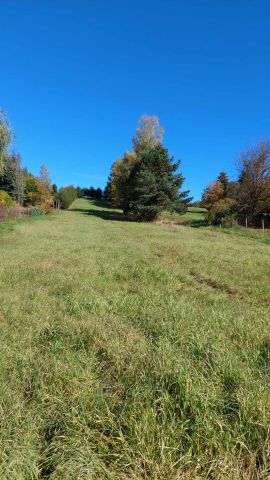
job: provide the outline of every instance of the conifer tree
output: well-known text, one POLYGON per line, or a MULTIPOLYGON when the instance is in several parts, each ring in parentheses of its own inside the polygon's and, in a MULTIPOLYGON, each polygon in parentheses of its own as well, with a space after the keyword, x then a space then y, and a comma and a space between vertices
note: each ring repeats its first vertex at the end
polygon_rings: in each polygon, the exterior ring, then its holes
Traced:
POLYGON ((176 172, 180 164, 180 161, 174 163, 173 158, 169 158, 168 150, 159 143, 152 148, 143 153, 141 159, 135 162, 129 180, 129 205, 128 210, 138 218, 144 220, 153 220, 164 209, 181 213, 185 212, 188 204, 191 200, 188 196, 189 191, 180 193, 179 190, 184 182, 184 178, 182 174, 176 172))
POLYGON ((228 193, 229 181, 228 175, 225 173, 227 172, 221 171, 217 179, 221 184, 223 186, 224 194, 224 198, 226 197, 228 193))
POLYGON ((0 189, 6 191, 14 200, 15 194, 15 181, 16 165, 14 161, 14 157, 10 155, 6 154, 5 156, 5 160, 0 178, 0 189))

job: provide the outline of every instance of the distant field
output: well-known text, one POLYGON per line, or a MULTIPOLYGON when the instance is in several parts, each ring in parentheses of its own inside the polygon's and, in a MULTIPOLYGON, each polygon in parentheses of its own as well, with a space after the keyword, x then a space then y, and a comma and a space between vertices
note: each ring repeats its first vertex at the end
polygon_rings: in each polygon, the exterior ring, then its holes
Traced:
POLYGON ((120 211, 86 200, 77 200, 70 210, 44 217, 0 223, 0 310, 1 332, 0 346, 1 424, 0 479, 6 480, 106 480, 205 480, 265 480, 270 478, 270 296, 270 233, 255 230, 207 228, 202 225, 203 211, 190 209, 184 218, 199 227, 148 224, 125 221, 120 211))

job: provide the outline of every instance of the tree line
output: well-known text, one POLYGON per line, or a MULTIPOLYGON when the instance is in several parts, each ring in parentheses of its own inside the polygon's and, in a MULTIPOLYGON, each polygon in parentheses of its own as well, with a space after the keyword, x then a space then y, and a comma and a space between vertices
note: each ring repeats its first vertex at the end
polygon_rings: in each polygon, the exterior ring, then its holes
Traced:
MULTIPOLYGON (((68 208, 75 199, 83 197, 99 200, 105 198, 111 202, 113 206, 122 209, 125 215, 138 220, 151 221, 158 217, 162 211, 185 213, 192 200, 188 191, 181 191, 185 179, 179 169, 182 161, 175 161, 163 144, 163 130, 157 116, 143 115, 138 122, 138 126, 132 139, 132 151, 127 151, 113 162, 105 191, 100 188, 75 186, 69 185, 59 189, 52 182, 46 165, 42 165, 39 176, 34 175, 22 166, 21 154, 11 150, 14 135, 7 117, 3 110, 0 110, 0 207, 19 205, 23 207, 33 207, 41 213, 50 213, 56 201, 63 208, 68 208)), ((252 226, 258 226, 263 221, 266 226, 270 226, 270 140, 262 140, 254 146, 243 151, 239 159, 237 180, 230 180, 226 172, 222 171, 215 180, 210 182, 204 190, 201 201, 196 203, 207 209, 207 219, 210 224, 232 225, 237 222, 252 226)))
POLYGON ((4 111, 0 109, 0 180, 1 202, 2 206, 16 204, 22 206, 34 206, 39 208, 41 212, 47 213, 50 211, 53 198, 50 176, 46 166, 42 165, 40 171, 40 176, 36 176, 29 172, 26 168, 22 166, 22 160, 20 154, 14 151, 10 151, 14 134, 10 126, 10 123, 4 111))
POLYGON ((64 209, 69 207, 74 200, 83 196, 98 199, 102 198, 103 193, 101 189, 92 187, 88 188, 75 187, 71 185, 58 189, 56 184, 52 184, 49 172, 45 164, 41 165, 39 177, 29 172, 27 168, 22 166, 22 159, 19 153, 12 151, 12 142, 14 135, 7 116, 3 110, 0 110, 0 208, 16 206, 25 207, 34 207, 34 212, 47 213, 51 212, 55 203, 64 209))
POLYGON ((163 137, 163 129, 160 125, 158 117, 155 116, 143 115, 139 121, 137 130, 132 140, 133 147, 132 151, 126 151, 123 156, 116 159, 112 165, 111 170, 105 190, 105 196, 111 201, 114 206, 122 209, 125 215, 140 220, 144 220, 148 221, 153 220, 160 214, 162 210, 173 211, 180 213, 184 213, 191 200, 189 196, 189 191, 180 191, 184 181, 183 175, 179 171, 179 167, 182 161, 174 161, 173 157, 170 157, 168 150, 162 143, 163 137))
POLYGON ((261 140, 257 144, 250 148, 245 149, 240 156, 237 167, 238 173, 238 177, 236 181, 230 181, 225 171, 221 172, 216 180, 209 183, 203 193, 200 205, 207 209, 207 218, 209 223, 216 224, 224 224, 231 225, 237 222, 252 226, 259 226, 263 221, 263 225, 270 226, 270 144, 269 140, 261 140))

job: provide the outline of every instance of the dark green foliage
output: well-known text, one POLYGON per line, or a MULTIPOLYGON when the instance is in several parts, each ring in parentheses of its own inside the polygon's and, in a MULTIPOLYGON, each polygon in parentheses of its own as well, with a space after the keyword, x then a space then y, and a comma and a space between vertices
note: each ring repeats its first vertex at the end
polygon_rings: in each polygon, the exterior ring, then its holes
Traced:
POLYGON ((105 189, 104 196, 110 200, 114 206, 123 210, 124 214, 128 215, 140 220, 150 221, 155 219, 163 210, 174 211, 181 214, 185 212, 191 200, 188 196, 189 192, 187 191, 180 193, 179 190, 183 184, 184 178, 181 173, 176 173, 179 166, 180 162, 173 163, 173 158, 169 157, 167 149, 162 145, 163 129, 160 125, 158 117, 155 116, 143 115, 139 121, 135 136, 133 138, 133 152, 126 151, 123 156, 116 159, 112 166, 107 185, 105 189))
POLYGON ((107 181, 103 194, 103 198, 107 200, 110 200, 111 182, 111 174, 110 174, 107 181))
POLYGON ((92 197, 100 200, 101 198, 102 200, 103 194, 103 193, 102 189, 98 187, 99 188, 95 189, 95 195, 92 197))
POLYGON ((240 186, 239 182, 235 181, 229 181, 228 185, 227 194, 228 198, 229 198, 233 199, 237 201, 239 196, 239 190, 240 186))
POLYGON ((60 205, 62 209, 67 209, 77 197, 77 189, 73 186, 71 185, 66 187, 60 188, 57 194, 58 201, 59 199, 60 201, 60 205))
POLYGON ((25 179, 26 175, 25 171, 21 166, 21 158, 19 154, 14 153, 10 155, 6 155, 2 173, 0 177, 0 189, 5 190, 14 200, 20 204, 22 204, 24 199, 25 193, 25 179))
POLYGON ((235 224, 237 205, 236 201, 230 198, 226 198, 218 201, 214 204, 212 208, 208 211, 207 216, 207 220, 209 224, 219 225, 223 224, 229 226, 235 224))
POLYGON ((0 177, 0 188, 1 190, 5 190, 13 199, 15 195, 15 180, 16 164, 15 164, 13 156, 9 155, 7 155, 5 161, 2 174, 0 177))
POLYGON ((83 194, 82 193, 82 188, 79 186, 77 186, 76 189, 77 194, 77 198, 82 198, 83 194))
POLYGON ((154 220, 162 210, 175 211, 179 213, 184 213, 190 200, 187 192, 178 193, 184 181, 183 174, 176 172, 181 162, 173 162, 173 158, 169 158, 168 150, 159 143, 152 148, 144 152, 140 160, 134 163, 128 182, 129 188, 129 201, 128 212, 134 215, 141 220, 154 220))
POLYGON ((225 173, 227 172, 221 171, 217 179, 222 185, 223 186, 224 194, 224 198, 226 197, 228 193, 229 181, 228 175, 225 173))
POLYGON ((77 187, 77 192, 79 192, 80 196, 77 197, 79 198, 84 197, 88 197, 94 199, 102 199, 103 197, 103 192, 101 188, 95 188, 91 186, 89 187, 91 188, 83 188, 77 187))

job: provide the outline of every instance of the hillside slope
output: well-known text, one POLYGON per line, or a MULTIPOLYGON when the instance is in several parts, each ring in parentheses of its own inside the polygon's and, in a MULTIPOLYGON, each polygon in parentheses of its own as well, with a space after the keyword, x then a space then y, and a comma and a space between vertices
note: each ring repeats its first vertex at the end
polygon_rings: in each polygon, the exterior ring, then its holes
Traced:
POLYGON ((0 310, 1 426, 0 479, 27 479, 137 479, 175 480, 186 479, 269 479, 270 371, 270 302, 269 289, 270 246, 261 235, 253 238, 206 228, 145 224, 125 221, 120 212, 85 200, 76 200, 71 210, 45 217, 0 225, 0 310))

